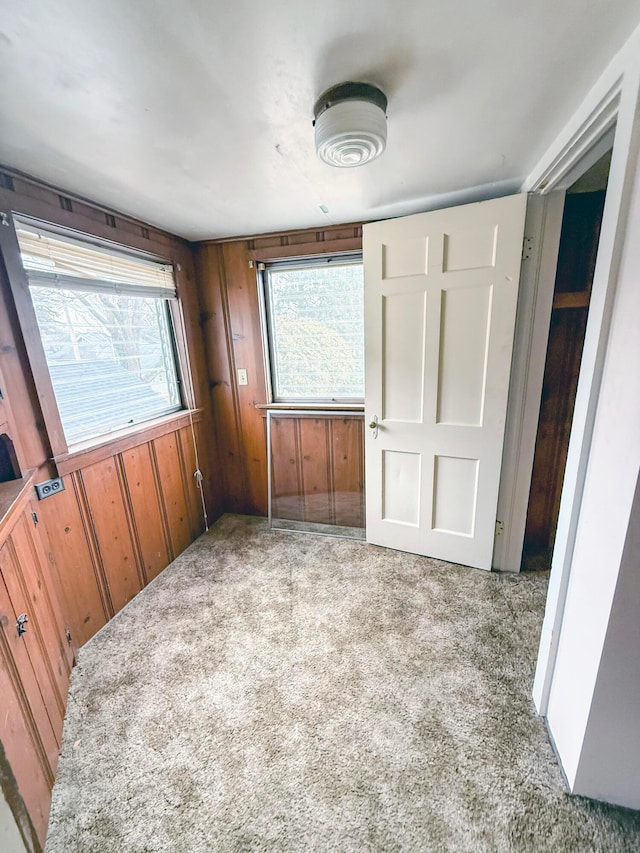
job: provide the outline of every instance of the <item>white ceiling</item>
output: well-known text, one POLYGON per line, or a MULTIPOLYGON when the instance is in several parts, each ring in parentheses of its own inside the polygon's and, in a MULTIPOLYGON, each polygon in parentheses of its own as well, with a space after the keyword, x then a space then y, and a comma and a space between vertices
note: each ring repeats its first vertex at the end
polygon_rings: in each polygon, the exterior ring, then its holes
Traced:
POLYGON ((470 198, 487 197, 515 191, 640 19, 638 0, 420 0, 322 0, 181 0, 23 0, 10 4, 5 0, 0 18, 0 162, 193 240, 395 216, 470 198), (350 171, 329 167, 316 159, 311 122, 314 100, 327 87, 349 79, 377 83, 389 97, 389 138, 387 150, 378 161, 350 171))

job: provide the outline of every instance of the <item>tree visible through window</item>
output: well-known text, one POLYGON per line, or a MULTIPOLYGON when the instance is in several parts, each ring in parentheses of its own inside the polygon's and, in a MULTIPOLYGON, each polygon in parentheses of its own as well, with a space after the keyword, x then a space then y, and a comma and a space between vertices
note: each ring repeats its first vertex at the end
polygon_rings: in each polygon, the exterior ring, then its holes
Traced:
POLYGON ((321 261, 274 264, 267 268, 265 282, 273 396, 276 401, 334 401, 361 400, 364 395, 363 269, 361 259, 354 257, 321 261))

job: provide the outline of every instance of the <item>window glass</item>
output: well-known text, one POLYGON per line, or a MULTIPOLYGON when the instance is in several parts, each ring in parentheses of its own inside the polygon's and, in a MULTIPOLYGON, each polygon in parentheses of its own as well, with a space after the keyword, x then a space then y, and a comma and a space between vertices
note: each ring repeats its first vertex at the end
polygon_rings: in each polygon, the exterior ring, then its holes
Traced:
POLYGON ((17 232, 41 338, 67 444, 72 445, 182 409, 169 303, 176 293, 170 268, 166 265, 86 244, 76 238, 68 241, 59 235, 18 224, 17 232))
POLYGON ((267 268, 265 282, 273 396, 276 401, 358 401, 364 397, 364 329, 363 306, 363 270, 361 258, 320 262, 313 265, 275 264, 267 268))

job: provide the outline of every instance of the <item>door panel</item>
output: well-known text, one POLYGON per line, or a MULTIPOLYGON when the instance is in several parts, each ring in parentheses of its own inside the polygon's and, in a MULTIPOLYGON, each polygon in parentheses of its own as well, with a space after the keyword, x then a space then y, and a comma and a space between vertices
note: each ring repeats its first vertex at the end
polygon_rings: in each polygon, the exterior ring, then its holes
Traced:
POLYGON ((384 353, 382 415, 383 419, 419 423, 423 418, 424 360, 424 349, 426 337, 426 299, 423 293, 402 293, 383 296, 382 314, 383 322, 382 334, 385 345, 384 353))
POLYGON ((367 424, 378 418, 378 429, 369 429, 366 441, 367 537, 370 542, 488 569, 491 564, 524 223, 527 196, 522 195, 366 225, 363 232, 365 276, 366 392, 367 424))

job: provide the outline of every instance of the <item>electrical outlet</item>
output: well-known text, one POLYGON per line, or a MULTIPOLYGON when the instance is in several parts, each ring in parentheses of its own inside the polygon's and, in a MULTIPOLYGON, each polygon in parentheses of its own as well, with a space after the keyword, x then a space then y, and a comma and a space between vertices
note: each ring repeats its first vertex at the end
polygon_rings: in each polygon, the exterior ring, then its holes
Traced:
POLYGON ((238 369, 237 371, 238 381, 238 385, 243 386, 248 385, 248 377, 246 369, 238 369))
POLYGON ((59 477, 60 478, 51 479, 34 485, 39 501, 65 489, 63 479, 59 477))

